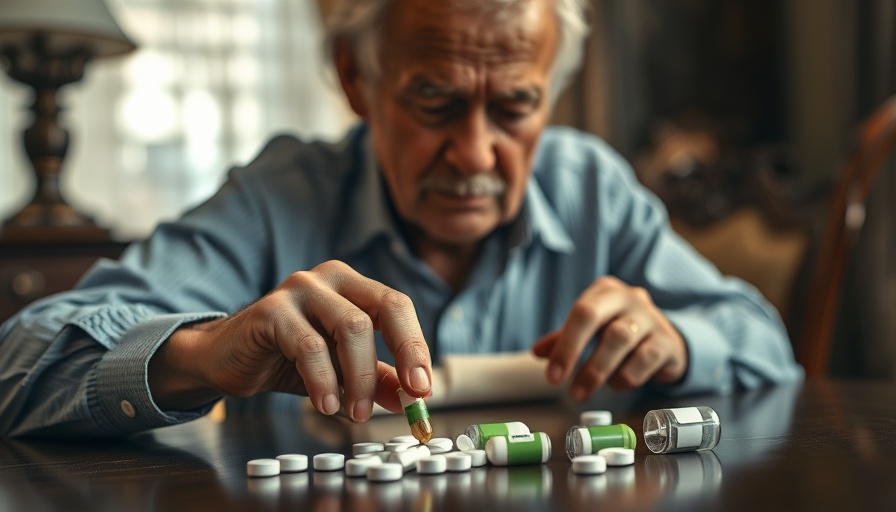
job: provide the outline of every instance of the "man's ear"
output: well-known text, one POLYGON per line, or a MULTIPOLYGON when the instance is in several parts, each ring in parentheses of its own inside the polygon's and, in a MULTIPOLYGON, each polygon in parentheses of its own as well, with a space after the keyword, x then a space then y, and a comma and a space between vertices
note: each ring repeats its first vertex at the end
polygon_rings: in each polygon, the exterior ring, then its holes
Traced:
POLYGON ((354 51, 347 42, 337 42, 334 46, 334 62, 341 86, 352 110, 360 117, 366 120, 368 112, 364 78, 354 51))

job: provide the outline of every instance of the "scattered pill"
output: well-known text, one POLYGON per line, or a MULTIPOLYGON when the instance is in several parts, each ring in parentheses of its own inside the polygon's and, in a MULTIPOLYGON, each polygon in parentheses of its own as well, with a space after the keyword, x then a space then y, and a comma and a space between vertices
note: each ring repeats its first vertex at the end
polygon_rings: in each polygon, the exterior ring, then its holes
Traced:
POLYGON ((465 452, 471 456, 471 463, 472 467, 477 467, 484 466, 487 462, 487 455, 485 450, 479 449, 474 450, 470 450, 465 452))
POLYGON ((420 444, 418 440, 412 435, 400 435, 402 436, 397 436, 391 439, 390 442, 395 443, 402 443, 406 444, 415 445, 420 444))
POLYGON ((383 443, 373 442, 363 442, 359 443, 354 443, 352 451, 353 455, 356 456, 363 454, 384 451, 385 448, 383 443))
POLYGON ((389 442, 384 444, 385 451, 391 452, 402 451, 406 450, 411 447, 418 445, 419 443, 412 444, 400 442, 389 442))
POLYGON ((602 426, 611 425, 613 421, 613 417, 611 411, 601 410, 593 410, 589 411, 585 411, 580 414, 580 426, 602 426))
POLYGON ((421 474, 440 474, 446 472, 447 468, 447 460, 445 456, 441 455, 430 455, 430 456, 419 459, 416 463, 417 472, 421 474))
POLYGON ((583 456, 579 456, 572 460, 572 471, 577 474, 588 475, 601 474, 606 472, 607 466, 607 461, 602 455, 584 455, 583 456))
POLYGON ((402 478, 404 473, 404 469, 401 464, 391 463, 385 463, 368 467, 366 475, 368 480, 376 482, 383 482, 396 481, 402 478))
POLYGON ((322 453, 314 456, 313 459, 313 469, 321 471, 333 471, 343 469, 345 462, 345 455, 338 453, 322 453))
POLYGON ((280 471, 285 472, 297 472, 306 471, 308 468, 308 459, 307 455, 301 454, 283 454, 276 457, 280 464, 280 471))
POLYGON ((437 454, 449 452, 454 448, 454 444, 451 439, 447 438, 435 438, 431 440, 425 445, 430 448, 431 454, 437 454))
POLYGON ((280 471, 280 461, 276 459, 257 459, 251 460, 247 463, 247 475, 255 477, 266 477, 278 475, 280 471))
POLYGON ((622 466, 634 464, 634 450, 625 448, 612 447, 602 449, 597 453, 605 459, 608 466, 622 466))
POLYGON ((467 471, 471 469, 472 465, 472 457, 466 452, 452 452, 445 455, 446 461, 446 469, 449 471, 467 471))
POLYGON ((458 449, 462 451, 469 451, 477 448, 474 442, 470 437, 465 434, 461 434, 456 439, 455 443, 458 449))
POLYGON ((405 471, 408 471, 416 467, 416 461, 420 459, 431 455, 429 448, 423 444, 419 446, 416 446, 403 451, 393 452, 390 456, 388 462, 401 464, 405 471))
POLYGON ((383 461, 378 457, 372 456, 374 457, 353 458, 345 462, 345 472, 347 476, 354 477, 366 475, 367 468, 374 466, 383 464, 383 461))

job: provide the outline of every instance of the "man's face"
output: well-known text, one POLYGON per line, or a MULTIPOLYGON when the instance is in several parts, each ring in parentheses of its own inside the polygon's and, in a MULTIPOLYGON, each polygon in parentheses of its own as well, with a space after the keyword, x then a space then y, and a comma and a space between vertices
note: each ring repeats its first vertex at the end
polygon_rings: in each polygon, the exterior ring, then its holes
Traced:
POLYGON ((549 116, 548 87, 557 38, 554 12, 546 0, 529 0, 500 17, 473 9, 458 9, 447 2, 427 0, 401 0, 393 8, 384 27, 381 50, 381 78, 375 82, 362 82, 367 89, 359 113, 369 121, 375 152, 399 216, 419 229, 421 235, 437 243, 462 246, 477 243, 500 225, 508 223, 517 215, 521 206, 536 144, 549 116))

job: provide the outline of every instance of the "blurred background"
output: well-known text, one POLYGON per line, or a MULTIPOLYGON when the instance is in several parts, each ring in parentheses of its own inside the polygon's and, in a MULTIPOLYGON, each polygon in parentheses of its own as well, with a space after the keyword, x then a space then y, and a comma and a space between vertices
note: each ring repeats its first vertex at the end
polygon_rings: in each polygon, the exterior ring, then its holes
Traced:
MULTIPOLYGON (((600 135, 631 161, 639 178, 665 201, 676 229, 725 272, 750 281, 780 310, 794 340, 817 318, 804 318, 832 202, 862 121, 896 91, 896 4, 890 0, 591 0, 591 35, 582 72, 557 105, 554 121, 600 135)), ((158 221, 173 219, 215 192, 231 166, 247 163, 273 133, 290 132, 306 138, 336 139, 355 121, 328 73, 321 44, 321 19, 329 0, 106 0, 107 6, 138 49, 124 56, 90 62, 83 80, 61 89, 62 121, 72 134, 61 185, 66 200, 110 230, 113 240, 126 241, 147 236, 158 221)), ((896 301, 896 212, 887 198, 896 188, 889 161, 876 175, 861 217, 865 221, 846 264, 827 371, 834 376, 896 379, 896 315, 889 313, 896 301)), ((21 131, 29 122, 30 91, 0 72, 0 218, 10 217, 30 199, 35 182, 21 145, 21 131)))

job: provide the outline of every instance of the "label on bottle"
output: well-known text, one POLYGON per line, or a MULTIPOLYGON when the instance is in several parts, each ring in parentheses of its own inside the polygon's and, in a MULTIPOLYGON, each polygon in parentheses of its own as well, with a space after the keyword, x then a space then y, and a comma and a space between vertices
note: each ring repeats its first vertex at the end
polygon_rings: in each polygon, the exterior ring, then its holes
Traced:
POLYGON ((677 421, 681 424, 698 423, 702 423, 704 420, 701 413, 697 407, 685 407, 683 408, 672 408, 668 409, 675 417, 677 421))
POLYGON ((509 465, 519 465, 539 463, 542 461, 543 453, 542 439, 540 435, 535 435, 530 433, 507 436, 507 459, 509 465))
POLYGON ((511 422, 507 423, 478 424, 481 440, 481 445, 476 448, 483 448, 487 441, 494 436, 512 436, 526 434, 530 434, 528 427, 521 422, 511 422))
POLYGON ((695 448, 701 445, 703 438, 703 424, 704 420, 702 415, 698 408, 694 407, 687 407, 685 408, 673 408, 669 409, 680 425, 676 428, 677 434, 676 448, 695 448))

